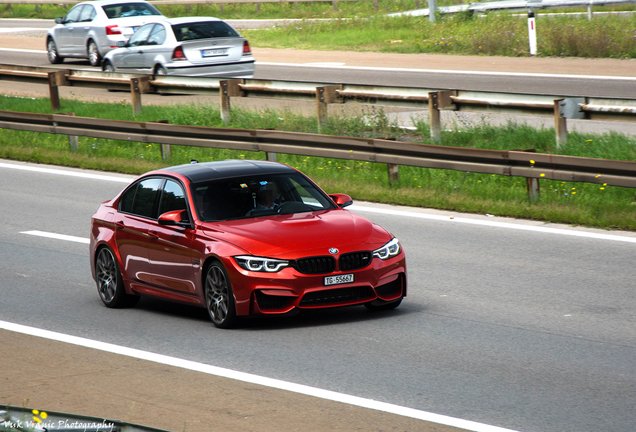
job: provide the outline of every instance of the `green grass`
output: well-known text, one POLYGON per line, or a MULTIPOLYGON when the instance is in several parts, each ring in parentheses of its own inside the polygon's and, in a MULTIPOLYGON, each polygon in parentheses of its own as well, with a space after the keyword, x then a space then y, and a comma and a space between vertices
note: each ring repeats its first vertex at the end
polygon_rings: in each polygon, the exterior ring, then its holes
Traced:
MULTIPOLYGON (((254 47, 352 51, 368 51, 402 53, 435 53, 469 55, 529 56, 527 21, 505 13, 489 14, 484 19, 461 13, 442 17, 435 24, 424 18, 407 16, 397 17, 376 16, 369 18, 339 19, 328 21, 306 20, 293 26, 282 27, 266 30, 243 31, 254 47)), ((566 16, 537 18, 537 47, 539 55, 546 56, 611 58, 636 58, 636 15, 596 17, 589 21, 585 18, 566 16)))
MULTIPOLYGON (((399 181, 390 185, 385 164, 278 154, 278 160, 301 170, 318 182, 326 191, 347 193, 359 200, 515 217, 612 229, 636 230, 636 209, 633 189, 591 184, 542 180, 540 199, 535 203, 529 203, 525 179, 483 174, 401 166, 399 181)), ((171 160, 162 160, 159 145, 79 137, 79 152, 70 152, 66 136, 19 131, 3 130, 0 136, 0 158, 137 174, 168 165, 187 163, 192 159, 207 161, 232 158, 245 159, 265 159, 264 153, 177 146, 172 146, 171 160)), ((499 128, 483 124, 475 124, 466 129, 443 132, 442 138, 444 145, 505 150, 534 148, 541 152, 630 160, 636 160, 636 149, 633 140, 619 134, 593 135, 570 133, 565 151, 557 151, 554 146, 554 131, 510 123, 507 127, 499 128)), ((149 106, 133 120, 138 121, 167 120, 171 123, 219 127, 270 129, 317 133, 317 119, 286 111, 267 110, 258 112, 233 109, 230 125, 223 125, 217 106, 186 105, 180 106, 149 106)), ((405 141, 431 143, 428 124, 418 123, 416 131, 407 133, 389 121, 383 111, 371 109, 351 117, 332 116, 320 132, 335 135, 393 138, 405 141)), ((115 104, 86 103, 62 99, 63 112, 75 112, 76 116, 131 120, 131 106, 125 103, 115 104)), ((32 99, 0 96, 0 105, 5 110, 50 113, 50 102, 46 99, 32 99)))

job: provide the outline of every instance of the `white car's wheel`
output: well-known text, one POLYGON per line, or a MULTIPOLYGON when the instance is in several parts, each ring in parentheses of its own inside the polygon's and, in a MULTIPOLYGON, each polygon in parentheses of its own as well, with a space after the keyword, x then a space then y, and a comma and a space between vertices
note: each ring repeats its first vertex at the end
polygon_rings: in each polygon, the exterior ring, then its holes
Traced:
POLYGON ((89 61, 92 66, 99 66, 101 63, 102 58, 100 54, 97 46, 95 42, 94 41, 90 41, 88 45, 88 57, 89 61))
POLYGON ((47 41, 47 53, 48 59, 51 64, 57 64, 62 63, 64 59, 58 55, 57 47, 53 39, 49 38, 47 41))
POLYGON ((115 72, 115 69, 111 62, 107 60, 105 60, 102 66, 102 71, 105 72, 115 72))

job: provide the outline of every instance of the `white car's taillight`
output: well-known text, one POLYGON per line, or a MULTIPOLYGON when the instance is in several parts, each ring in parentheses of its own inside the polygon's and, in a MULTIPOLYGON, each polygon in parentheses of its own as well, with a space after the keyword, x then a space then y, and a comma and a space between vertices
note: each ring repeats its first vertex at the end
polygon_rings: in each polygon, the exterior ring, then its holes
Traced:
POLYGON ((182 46, 178 46, 174 49, 171 60, 174 61, 178 61, 187 60, 183 50, 182 46))
POLYGON ((106 31, 106 35, 120 35, 122 34, 120 29, 119 29, 118 25, 109 25, 111 26, 106 26, 105 31, 106 31))
POLYGON ((251 55, 251 49, 248 42, 246 41, 244 41, 243 50, 243 55, 251 55))

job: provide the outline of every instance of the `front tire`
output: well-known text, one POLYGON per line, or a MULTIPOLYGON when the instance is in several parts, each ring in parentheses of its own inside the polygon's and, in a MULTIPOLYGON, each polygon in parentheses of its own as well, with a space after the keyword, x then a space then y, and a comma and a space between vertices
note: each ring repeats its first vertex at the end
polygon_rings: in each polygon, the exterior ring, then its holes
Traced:
POLYGON ((62 63, 64 59, 61 57, 59 55, 56 44, 52 38, 47 39, 47 55, 48 59, 51 64, 58 64, 62 63))
POLYGON ((115 259, 111 251, 108 247, 104 247, 99 250, 95 263, 95 270, 97 290, 104 305, 110 308, 119 308, 133 306, 139 300, 139 296, 127 294, 124 287, 122 277, 115 259))
POLYGON ((102 67, 102 71, 105 72, 115 72, 115 68, 114 67, 110 61, 106 60, 103 65, 102 67))
POLYGON ((220 262, 214 260, 207 269, 204 284, 206 308, 213 323, 216 327, 225 329, 233 327, 237 320, 236 312, 233 294, 229 278, 226 271, 220 262))
POLYGON ((88 58, 91 65, 92 66, 100 66, 102 58, 102 57, 99 52, 98 48, 95 42, 91 40, 88 45, 87 51, 88 53, 88 58))

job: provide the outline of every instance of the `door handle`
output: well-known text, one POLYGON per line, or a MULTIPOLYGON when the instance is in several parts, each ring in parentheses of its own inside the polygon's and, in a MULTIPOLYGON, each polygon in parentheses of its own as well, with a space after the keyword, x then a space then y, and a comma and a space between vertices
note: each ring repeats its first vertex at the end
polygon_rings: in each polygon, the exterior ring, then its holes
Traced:
POLYGON ((159 236, 157 231, 151 230, 148 233, 149 236, 151 240, 158 240, 159 236))
POLYGON ((123 221, 116 221, 115 224, 116 228, 120 230, 125 228, 125 225, 123 221))

